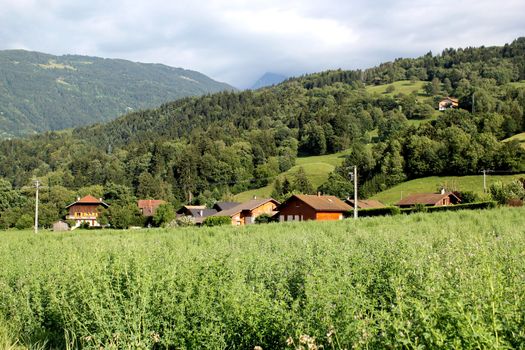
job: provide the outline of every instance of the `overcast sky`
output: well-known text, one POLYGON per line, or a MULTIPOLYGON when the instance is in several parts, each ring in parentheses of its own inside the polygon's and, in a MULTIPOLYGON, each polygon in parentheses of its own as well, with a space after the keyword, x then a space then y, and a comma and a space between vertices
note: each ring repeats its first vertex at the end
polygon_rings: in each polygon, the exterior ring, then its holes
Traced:
POLYGON ((241 88, 250 86, 265 72, 274 72, 290 76, 336 68, 366 68, 397 57, 415 57, 432 50, 435 54, 444 48, 486 45, 501 45, 525 34, 525 0, 390 0, 178 0, 0 0, 0 49, 25 49, 54 54, 78 54, 165 64, 199 71, 213 78, 241 88))

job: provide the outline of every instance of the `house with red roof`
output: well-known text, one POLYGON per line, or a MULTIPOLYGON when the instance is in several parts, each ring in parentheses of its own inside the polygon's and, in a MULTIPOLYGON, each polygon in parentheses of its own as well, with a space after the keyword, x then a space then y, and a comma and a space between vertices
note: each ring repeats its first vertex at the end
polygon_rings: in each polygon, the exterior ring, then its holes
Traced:
POLYGON ((65 208, 70 212, 66 215, 66 219, 74 220, 76 224, 71 227, 76 228, 80 226, 81 224, 86 223, 91 227, 101 227, 101 226, 98 220, 100 213, 100 208, 107 208, 110 206, 100 198, 98 199, 90 195, 88 195, 82 198, 77 198, 77 201, 72 203, 65 208))
POLYGON ((146 217, 150 217, 154 216, 157 209, 160 205, 166 204, 166 201, 162 200, 137 200, 137 205, 142 215, 146 217))
POLYGON ((401 208, 408 208, 413 207, 417 205, 432 206, 444 206, 458 204, 462 201, 452 192, 441 191, 441 193, 418 193, 412 194, 401 200, 395 204, 397 206, 401 208))

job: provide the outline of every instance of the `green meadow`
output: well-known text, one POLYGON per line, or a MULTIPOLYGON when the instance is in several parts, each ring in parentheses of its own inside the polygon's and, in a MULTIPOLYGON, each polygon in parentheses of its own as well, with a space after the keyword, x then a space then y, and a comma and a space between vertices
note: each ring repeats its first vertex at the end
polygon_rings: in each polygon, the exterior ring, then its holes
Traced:
POLYGON ((0 346, 6 349, 252 349, 259 346, 263 349, 374 349, 395 348, 418 349, 501 349, 522 348, 525 344, 525 234, 525 208, 500 208, 489 210, 414 214, 333 222, 313 222, 205 228, 81 231, 62 233, 18 231, 0 232, 0 346))

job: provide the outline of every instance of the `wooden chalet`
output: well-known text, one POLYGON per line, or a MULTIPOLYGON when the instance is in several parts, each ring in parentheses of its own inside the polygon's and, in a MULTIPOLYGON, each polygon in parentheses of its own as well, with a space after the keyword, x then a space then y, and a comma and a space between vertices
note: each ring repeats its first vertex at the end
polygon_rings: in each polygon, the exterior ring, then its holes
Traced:
POLYGON ((216 202, 212 208, 208 208, 204 205, 186 205, 177 211, 177 216, 179 217, 183 216, 190 217, 194 220, 195 224, 199 225, 203 222, 205 218, 213 215, 221 211, 227 210, 233 208, 241 203, 235 202, 216 202))
POLYGON ((98 199, 90 195, 88 195, 82 198, 77 198, 77 201, 71 204, 66 207, 69 211, 68 216, 67 214, 66 219, 73 220, 75 221, 75 225, 71 228, 79 227, 81 224, 86 223, 91 227, 101 227, 100 223, 98 222, 99 212, 100 208, 107 208, 110 206, 101 200, 103 199, 98 199))
MULTIPOLYGON (((369 199, 363 200, 365 199, 358 199, 358 204, 357 202, 358 209, 368 209, 383 208, 387 207, 384 204, 376 200, 369 199)), ((345 202, 346 203, 351 206, 352 210, 355 207, 353 199, 346 199, 345 202)))
POLYGON ((458 108, 459 106, 459 100, 455 98, 447 97, 439 102, 438 107, 439 111, 443 111, 447 109, 454 108, 458 108))
POLYGON ((410 195, 396 203, 395 205, 401 208, 409 208, 417 205, 432 206, 444 206, 457 204, 461 202, 460 198, 457 197, 454 193, 450 192, 446 192, 442 191, 441 193, 418 193, 410 195))
POLYGON ((154 216, 157 209, 160 205, 166 204, 166 201, 162 200, 138 200, 137 203, 139 209, 142 215, 146 217, 150 217, 154 216))
POLYGON ((279 221, 301 221, 310 220, 327 221, 340 220, 344 218, 345 213, 352 209, 352 207, 335 196, 311 195, 293 195, 278 207, 279 215, 279 221))
POLYGON ((225 210, 220 211, 212 216, 227 216, 231 217, 232 225, 240 226, 255 223, 255 219, 262 214, 267 214, 272 216, 276 214, 276 208, 280 203, 272 198, 260 199, 255 198, 251 200, 237 205, 225 210))

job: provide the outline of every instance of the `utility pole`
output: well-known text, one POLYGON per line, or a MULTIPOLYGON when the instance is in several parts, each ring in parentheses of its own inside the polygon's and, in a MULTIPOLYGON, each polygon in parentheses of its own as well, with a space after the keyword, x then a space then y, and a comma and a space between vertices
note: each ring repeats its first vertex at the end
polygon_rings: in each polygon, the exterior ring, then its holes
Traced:
POLYGON ((357 219, 358 217, 358 193, 357 174, 357 166, 354 166, 353 181, 354 179, 354 219, 357 219))
POLYGON ((486 193, 487 193, 486 177, 487 173, 491 172, 493 170, 488 169, 484 169, 482 170, 483 176, 483 192, 486 193))
POLYGON ((36 188, 35 207, 35 215, 34 232, 37 233, 38 233, 38 213, 39 195, 39 190, 40 182, 41 181, 37 180, 32 181, 34 182, 36 188))

